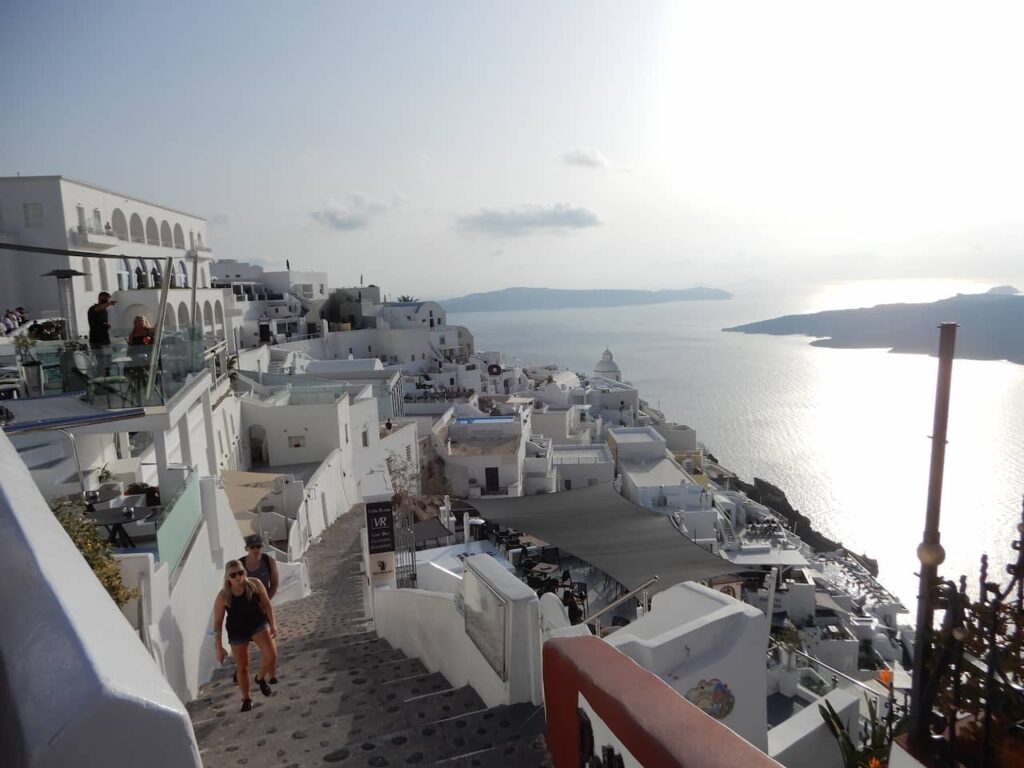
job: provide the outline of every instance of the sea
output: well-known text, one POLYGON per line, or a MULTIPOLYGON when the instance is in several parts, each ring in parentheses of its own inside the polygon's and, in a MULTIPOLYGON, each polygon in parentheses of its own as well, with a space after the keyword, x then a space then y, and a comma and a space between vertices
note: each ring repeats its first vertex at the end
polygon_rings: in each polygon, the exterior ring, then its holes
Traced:
MULTIPOLYGON (((638 387, 643 398, 672 421, 688 424, 719 461, 747 481, 759 476, 783 489, 792 505, 810 518, 816 529, 852 550, 878 559, 880 581, 913 612, 918 591, 916 550, 924 527, 938 363, 934 356, 891 353, 884 349, 834 349, 812 346, 808 337, 758 335, 724 332, 723 328, 783 315, 900 302, 922 302, 988 290, 994 283, 937 280, 915 281, 892 280, 838 283, 804 289, 763 286, 735 291, 732 300, 578 309, 451 313, 447 321, 470 328, 478 350, 503 350, 507 362, 524 365, 555 363, 582 372, 590 372, 606 347, 612 351, 625 379, 638 387)), ((1010 544, 1017 535, 1024 493, 1024 366, 1006 362, 959 360, 954 361, 941 512, 941 539, 947 555, 939 576, 955 580, 963 573, 975 587, 981 554, 988 553, 991 577, 1005 580, 1005 564, 1016 560, 1010 544)))

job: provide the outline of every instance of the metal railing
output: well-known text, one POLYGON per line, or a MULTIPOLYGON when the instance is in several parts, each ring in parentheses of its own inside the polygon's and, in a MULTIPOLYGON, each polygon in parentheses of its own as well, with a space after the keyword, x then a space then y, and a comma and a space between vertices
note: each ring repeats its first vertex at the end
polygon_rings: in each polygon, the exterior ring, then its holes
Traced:
POLYGON ((659 576, 655 575, 650 579, 642 584, 614 601, 593 615, 587 618, 586 622, 594 624, 596 637, 601 637, 601 628, 600 617, 622 604, 639 593, 643 592, 642 599, 645 610, 649 609, 649 598, 646 593, 647 588, 659 580, 659 576))

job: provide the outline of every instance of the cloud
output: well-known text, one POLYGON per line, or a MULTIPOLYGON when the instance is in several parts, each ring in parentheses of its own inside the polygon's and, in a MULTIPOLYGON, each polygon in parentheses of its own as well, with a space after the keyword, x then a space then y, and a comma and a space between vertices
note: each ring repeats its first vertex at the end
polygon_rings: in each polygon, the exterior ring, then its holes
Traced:
POLYGON ((601 152, 594 148, 581 146, 573 149, 563 154, 562 158, 567 164, 584 167, 595 168, 607 168, 611 165, 608 160, 601 152))
POLYGON ((390 209, 401 204, 400 198, 396 198, 390 206, 385 204, 373 201, 360 194, 352 194, 347 204, 339 206, 330 204, 319 210, 310 212, 310 217, 319 224, 329 229, 337 231, 351 231, 365 228, 372 218, 382 215, 390 209))
POLYGON ((563 233, 573 230, 598 226, 602 223, 595 213, 584 207, 572 206, 565 203, 550 205, 525 205, 515 208, 502 210, 483 208, 476 213, 462 216, 457 219, 458 227, 466 232, 489 234, 495 236, 517 236, 536 232, 563 233))

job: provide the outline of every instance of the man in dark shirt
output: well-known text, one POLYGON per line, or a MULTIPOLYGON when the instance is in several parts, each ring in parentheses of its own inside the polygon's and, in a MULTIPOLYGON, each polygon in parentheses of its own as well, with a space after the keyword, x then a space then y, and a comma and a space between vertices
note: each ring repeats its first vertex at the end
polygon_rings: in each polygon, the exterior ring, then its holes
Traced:
POLYGON ((111 353, 110 324, 108 316, 108 308, 116 304, 108 292, 101 292, 98 296, 98 302, 89 308, 87 313, 89 329, 89 343, 95 358, 97 375, 108 376, 110 371, 111 361, 111 353))

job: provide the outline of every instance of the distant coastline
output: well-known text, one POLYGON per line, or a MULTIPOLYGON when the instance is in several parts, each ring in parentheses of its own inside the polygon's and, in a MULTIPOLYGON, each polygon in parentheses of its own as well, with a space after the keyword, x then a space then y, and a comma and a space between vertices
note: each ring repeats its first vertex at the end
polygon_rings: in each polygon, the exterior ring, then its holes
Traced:
POLYGON ((496 291, 470 294, 440 301, 447 312, 477 312, 540 309, 557 309, 643 305, 688 301, 729 300, 733 295, 725 290, 701 287, 674 290, 670 289, 654 291, 617 289, 568 290, 562 289, 514 287, 496 291))
POLYGON ((1004 360, 1024 365, 1024 298, 1013 287, 1001 286, 982 294, 963 294, 926 304, 889 304, 866 308, 829 311, 800 315, 791 315, 722 329, 728 332, 779 335, 803 335, 817 338, 811 345, 836 348, 888 348, 891 352, 936 355, 938 343, 937 326, 943 322, 956 322, 959 326, 956 344, 956 358, 980 360, 1004 360))

